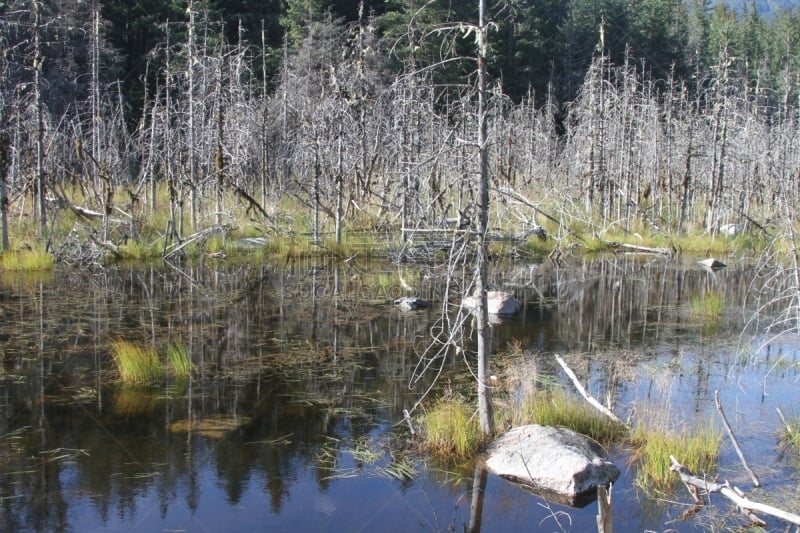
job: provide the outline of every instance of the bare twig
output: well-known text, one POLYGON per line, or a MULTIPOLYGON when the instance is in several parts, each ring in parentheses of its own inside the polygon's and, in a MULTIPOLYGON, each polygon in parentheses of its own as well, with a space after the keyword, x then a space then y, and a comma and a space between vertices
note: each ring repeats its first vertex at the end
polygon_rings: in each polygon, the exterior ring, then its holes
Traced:
POLYGON ((406 408, 403 411, 404 418, 408 426, 412 436, 416 436, 416 432, 409 412, 406 408))
POLYGON ((785 428, 785 430, 790 436, 793 432, 793 430, 791 426, 787 421, 784 415, 779 407, 776 407, 776 410, 785 428))
POLYGON ((627 426, 621 419, 617 417, 614 413, 593 397, 589 395, 574 373, 560 356, 556 354, 555 357, 558 362, 567 375, 570 377, 574 385, 580 394, 594 407, 602 413, 614 421, 627 426))
POLYGON ((719 391, 715 389, 715 401, 717 409, 720 414, 724 425, 736 452, 745 469, 748 473, 753 481, 756 487, 760 487, 760 481, 756 475, 748 465, 746 460, 723 410, 719 397, 719 391))

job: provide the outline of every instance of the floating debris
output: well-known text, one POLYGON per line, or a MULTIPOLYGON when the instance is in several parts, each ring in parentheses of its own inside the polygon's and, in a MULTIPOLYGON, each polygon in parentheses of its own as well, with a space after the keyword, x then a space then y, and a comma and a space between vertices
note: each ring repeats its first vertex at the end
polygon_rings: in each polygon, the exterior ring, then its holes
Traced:
POLYGON ((199 419, 187 419, 176 421, 169 425, 169 431, 177 433, 182 432, 193 432, 212 439, 221 439, 228 433, 242 427, 250 422, 249 417, 235 417, 220 415, 199 419))

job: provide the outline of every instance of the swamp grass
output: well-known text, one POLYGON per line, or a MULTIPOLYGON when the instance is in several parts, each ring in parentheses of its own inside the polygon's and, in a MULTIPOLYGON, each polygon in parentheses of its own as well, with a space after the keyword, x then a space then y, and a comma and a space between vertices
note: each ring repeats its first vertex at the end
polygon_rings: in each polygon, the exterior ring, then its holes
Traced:
POLYGON ((124 340, 117 340, 112 343, 112 358, 118 371, 121 381, 126 384, 144 384, 158 381, 162 376, 162 370, 158 355, 152 347, 143 347, 124 340))
POLYGON ((673 455, 692 472, 699 476, 712 475, 716 470, 717 465, 716 461, 722 444, 722 433, 714 427, 706 426, 689 429, 671 429, 645 423, 634 428, 630 440, 632 451, 630 461, 636 468, 637 473, 635 483, 646 492, 671 489, 679 484, 680 479, 670 468, 672 462, 670 456, 673 455))
POLYGON ((0 254, 0 269, 8 271, 31 271, 48 270, 53 268, 55 261, 54 256, 45 249, 43 245, 37 244, 32 247, 9 251, 0 254))
POLYGON ((474 408, 462 397, 451 393, 438 400, 425 414, 423 424, 424 446, 429 453, 438 458, 450 458, 454 460, 463 460, 472 457, 485 441, 485 437, 481 433, 477 416, 473 416, 474 408))
POLYGON ((690 297, 690 307, 693 317, 703 320, 711 321, 718 320, 722 315, 724 308, 724 296, 718 291, 711 291, 700 294, 695 294, 690 297))
MULTIPOLYGON (((671 490, 679 483, 679 477, 670 470, 670 455, 674 455, 688 468, 699 475, 715 472, 723 436, 718 429, 709 426, 675 429, 673 422, 669 417, 669 405, 647 407, 657 415, 642 418, 643 422, 632 428, 601 415, 576 394, 572 394, 556 383, 543 383, 538 379, 534 365, 526 365, 512 357, 505 360, 509 372, 515 375, 517 379, 507 379, 507 389, 495 399, 496 427, 502 430, 505 424, 516 426, 531 424, 569 428, 594 440, 607 449, 621 446, 628 449, 632 467, 636 469, 635 484, 647 493, 671 490)), ((480 433, 474 407, 462 397, 448 391, 427 412, 422 423, 425 448, 439 458, 448 457, 456 461, 476 457, 485 441, 480 433)))
POLYGON ((187 347, 185 345, 172 342, 166 347, 166 357, 170 367, 173 376, 180 379, 183 378, 188 378, 191 374, 193 367, 187 347))
MULTIPOLYGON (((261 251, 262 257, 269 260, 282 260, 306 257, 328 257, 346 260, 356 257, 390 256, 401 246, 400 230, 395 219, 380 205, 364 205, 345 216, 342 241, 337 243, 333 237, 334 221, 327 213, 320 218, 318 243, 313 240, 313 212, 306 203, 289 194, 263 201, 267 217, 255 217, 249 206, 229 190, 223 197, 223 221, 231 232, 224 237, 212 237, 186 247, 184 251, 190 257, 206 254, 231 255, 244 253, 234 244, 237 239, 248 237, 263 237, 268 241, 261 251)), ((646 221, 636 217, 619 221, 607 221, 576 209, 569 213, 560 205, 540 205, 541 211, 556 215, 554 219, 538 215, 537 222, 546 230, 547 238, 531 236, 523 240, 507 239, 490 243, 494 256, 543 260, 558 246, 565 251, 601 252, 609 250, 608 241, 675 250, 680 254, 725 256, 736 252, 757 254, 769 247, 771 235, 753 228, 736 236, 709 235, 701 226, 689 227, 682 234, 657 231, 646 221)), ((109 240, 119 247, 119 256, 107 257, 106 261, 122 260, 145 261, 162 257, 170 226, 169 192, 166 183, 158 183, 154 199, 149 188, 143 197, 131 207, 130 199, 122 188, 115 191, 112 203, 130 216, 111 216, 109 240)), ((77 234, 85 242, 89 234, 97 234, 102 226, 102 219, 82 217, 65 207, 53 211, 47 239, 56 249, 77 234)), ((34 248, 43 240, 34 216, 26 216, 10 227, 12 249, 34 248)), ((191 214, 185 209, 176 222, 184 239, 201 229, 212 227, 217 219, 202 201, 196 227, 190 225, 191 214)), ((493 230, 501 235, 520 237, 521 230, 516 217, 508 216, 498 207, 493 218, 493 230)), ((75 188, 66 192, 72 204, 96 211, 96 198, 86 198, 82 190, 75 188)), ((29 262, 20 261, 11 268, 28 269, 53 267, 51 262, 33 260, 29 262)), ((789 250, 788 245, 774 244, 775 250, 789 250)))

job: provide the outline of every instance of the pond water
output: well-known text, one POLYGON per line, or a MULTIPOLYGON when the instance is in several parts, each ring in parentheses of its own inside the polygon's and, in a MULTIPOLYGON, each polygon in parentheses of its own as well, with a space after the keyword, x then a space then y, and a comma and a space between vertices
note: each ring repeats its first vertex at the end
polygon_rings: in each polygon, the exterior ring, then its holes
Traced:
MULTIPOLYGON (((401 450, 408 437, 402 410, 412 409, 442 368, 436 391, 469 378, 463 356, 449 354, 423 372, 420 363, 433 331, 438 331, 446 281, 434 268, 409 271, 389 264, 291 263, 281 266, 207 260, 194 266, 116 267, 96 274, 59 272, 41 276, 0 274, 0 342, 0 531, 441 531, 596 531, 596 502, 577 510, 537 497, 479 469, 442 466, 401 450), (116 340, 154 347, 162 355, 170 344, 186 347, 195 369, 189 378, 165 377, 157 388, 120 385, 111 355, 116 340), (399 275, 413 276, 419 294, 436 302, 432 310, 404 314, 385 302, 403 293, 399 275)), ((764 487, 755 491, 728 440, 724 441, 719 474, 758 499, 797 513, 800 506, 800 460, 781 445, 782 425, 775 408, 796 419, 800 376, 799 339, 788 337, 762 346, 764 318, 741 336, 756 306, 772 296, 757 292, 753 267, 734 264, 712 273, 692 262, 615 257, 577 260, 569 266, 525 265, 493 270, 492 285, 514 291, 525 306, 513 320, 493 326, 493 347, 499 353, 515 346, 513 364, 506 363, 499 380, 525 387, 532 367, 537 379, 571 385, 554 361, 553 353, 563 354, 594 397, 610 397, 619 416, 663 416, 677 431, 719 424, 713 396, 717 389, 744 453, 764 487), (704 316, 696 308, 703 305, 721 307, 720 317, 704 316)), ((610 450, 622 473, 612 492, 615 531, 687 531, 722 530, 747 523, 721 495, 693 517, 681 519, 692 503, 685 490, 648 496, 637 487, 626 449, 610 450)), ((766 516, 770 530, 785 531, 786 525, 766 516)))

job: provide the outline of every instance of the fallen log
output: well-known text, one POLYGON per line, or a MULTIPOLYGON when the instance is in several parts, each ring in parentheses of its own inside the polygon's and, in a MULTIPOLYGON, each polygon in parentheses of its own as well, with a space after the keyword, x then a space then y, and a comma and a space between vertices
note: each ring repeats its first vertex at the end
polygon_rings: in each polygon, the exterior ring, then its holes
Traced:
MULTIPOLYGON (((737 489, 731 486, 727 481, 722 484, 699 478, 695 476, 671 454, 672 463, 670 470, 677 472, 680 476, 681 480, 688 486, 693 486, 710 493, 719 493, 725 496, 738 506, 741 510, 760 512, 784 520, 793 524, 800 525, 800 515, 788 512, 766 504, 750 500, 737 489)), ((751 519, 760 521, 761 519, 748 512, 747 514, 751 519)), ((767 525, 761 521, 760 525, 767 525)))
POLYGON ((654 254, 659 255, 664 255, 671 258, 675 252, 667 248, 659 247, 651 247, 626 243, 623 243, 615 241, 611 241, 600 239, 600 242, 615 251, 620 250, 633 251, 633 252, 654 254))

